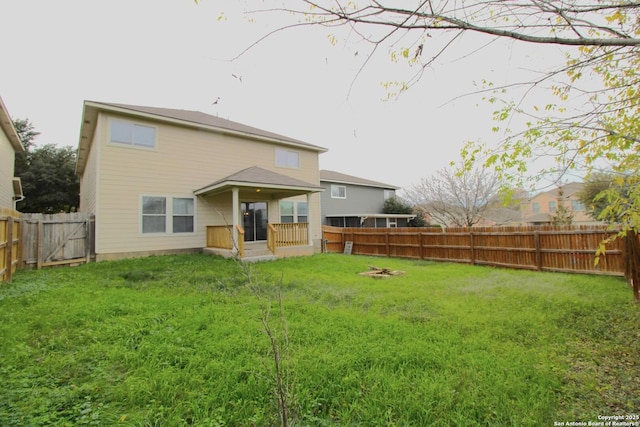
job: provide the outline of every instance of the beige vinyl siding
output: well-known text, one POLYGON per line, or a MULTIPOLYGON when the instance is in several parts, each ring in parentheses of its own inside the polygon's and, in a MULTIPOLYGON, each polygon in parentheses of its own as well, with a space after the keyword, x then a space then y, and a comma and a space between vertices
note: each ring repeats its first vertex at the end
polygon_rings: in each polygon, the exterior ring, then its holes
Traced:
POLYGON ((0 207, 2 207, 14 209, 13 197, 14 195, 12 182, 14 175, 15 152, 13 147, 4 132, 0 129, 0 207))
MULTIPOLYGON (((195 232, 191 233, 142 235, 141 230, 140 199, 142 195, 151 195, 171 197, 191 197, 195 190, 248 167, 257 166, 300 179, 313 184, 319 185, 318 152, 299 149, 301 167, 297 169, 275 168, 275 146, 268 143, 253 141, 206 131, 138 119, 132 122, 156 127, 156 148, 152 150, 115 145, 109 142, 109 116, 103 112, 99 117, 96 135, 100 142, 99 152, 100 160, 98 189, 96 232, 99 245, 95 250, 99 253, 112 253, 193 248, 204 248, 206 226, 225 224, 221 212, 231 223, 231 193, 213 197, 196 199, 195 232)), ((311 208, 314 221, 318 224, 314 239, 320 239, 320 218, 319 197, 314 194, 311 208)), ((270 220, 277 222, 278 209, 270 209, 270 220)), ((96 169, 97 164, 87 164, 86 176, 96 169)))
MULTIPOLYGON (((97 160, 99 157, 100 145, 95 141, 99 132, 97 131, 94 137, 94 141, 90 146, 90 150, 87 158, 87 162, 84 173, 80 178, 80 187, 81 191, 80 196, 80 201, 79 212, 96 213, 97 195, 97 188, 99 173, 99 166, 97 160)), ((101 122, 97 125, 100 126, 101 122)))

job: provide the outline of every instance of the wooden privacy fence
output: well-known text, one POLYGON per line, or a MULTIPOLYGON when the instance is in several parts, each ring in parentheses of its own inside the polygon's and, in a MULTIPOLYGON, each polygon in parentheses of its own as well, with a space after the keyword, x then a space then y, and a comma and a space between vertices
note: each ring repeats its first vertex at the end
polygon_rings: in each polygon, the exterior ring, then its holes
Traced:
POLYGON ((606 247, 606 255, 601 258, 597 266, 594 265, 595 253, 601 241, 617 233, 601 226, 537 227, 453 228, 343 228, 323 226, 323 238, 327 252, 343 252, 345 242, 352 241, 352 254, 396 257, 440 261, 456 262, 512 268, 544 271, 573 272, 593 274, 624 275, 623 240, 617 239, 606 247))
POLYGON ((94 253, 94 216, 86 213, 62 213, 60 214, 22 214, 22 259, 24 267, 33 267, 38 268, 52 266, 89 263, 94 253))
POLYGON ((0 208, 0 283, 4 281, 10 282, 13 274, 19 266, 21 257, 20 248, 21 250, 20 231, 21 222, 20 213, 6 208, 0 208))

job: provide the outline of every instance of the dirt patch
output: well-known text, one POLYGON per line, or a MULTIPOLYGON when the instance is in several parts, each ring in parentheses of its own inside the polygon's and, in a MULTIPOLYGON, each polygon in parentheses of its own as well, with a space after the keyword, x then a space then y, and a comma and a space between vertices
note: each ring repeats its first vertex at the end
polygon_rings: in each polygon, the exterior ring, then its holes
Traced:
POLYGON ((361 275, 376 278, 382 278, 402 275, 406 273, 403 271, 397 270, 393 270, 386 268, 381 268, 373 266, 369 266, 369 271, 358 273, 361 275))

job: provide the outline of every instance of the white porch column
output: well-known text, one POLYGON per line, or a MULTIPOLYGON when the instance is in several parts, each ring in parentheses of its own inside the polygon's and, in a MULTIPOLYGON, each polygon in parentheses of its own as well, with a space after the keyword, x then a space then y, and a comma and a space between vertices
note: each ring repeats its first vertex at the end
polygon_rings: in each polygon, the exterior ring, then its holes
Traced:
POLYGON ((232 235, 234 252, 235 250, 236 252, 239 246, 238 241, 238 229, 240 214, 239 192, 239 188, 233 186, 232 191, 232 235))
POLYGON ((308 244, 309 246, 313 246, 313 242, 312 237, 313 236, 312 229, 312 225, 313 221, 312 220, 311 199, 311 194, 313 193, 307 193, 306 196, 307 206, 308 228, 308 244))

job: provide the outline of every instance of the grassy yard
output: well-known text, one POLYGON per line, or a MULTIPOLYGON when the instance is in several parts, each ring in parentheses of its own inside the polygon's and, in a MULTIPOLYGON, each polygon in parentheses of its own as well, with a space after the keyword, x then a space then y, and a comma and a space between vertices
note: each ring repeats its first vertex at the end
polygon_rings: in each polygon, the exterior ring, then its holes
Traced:
POLYGON ((631 291, 620 278, 530 272, 380 258, 325 254, 253 265, 250 270, 253 286, 247 286, 247 275, 232 261, 204 255, 156 257, 92 264, 80 267, 18 272, 12 284, 0 286, 0 426, 58 425, 197 426, 266 426, 276 424, 271 346, 261 319, 270 314, 267 325, 274 330, 283 355, 281 372, 290 376, 290 402, 299 426, 487 426, 538 426, 570 421, 598 421, 598 415, 628 415, 640 412, 640 307, 633 304, 631 291), (379 280, 359 275, 371 265, 405 271, 404 275, 379 280), (284 309, 284 320, 280 315, 279 302, 284 309), (288 353, 282 343, 289 338, 288 353))

